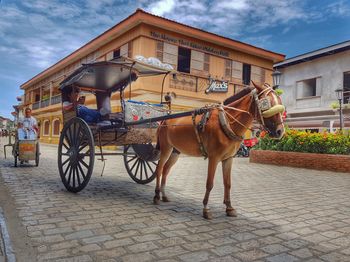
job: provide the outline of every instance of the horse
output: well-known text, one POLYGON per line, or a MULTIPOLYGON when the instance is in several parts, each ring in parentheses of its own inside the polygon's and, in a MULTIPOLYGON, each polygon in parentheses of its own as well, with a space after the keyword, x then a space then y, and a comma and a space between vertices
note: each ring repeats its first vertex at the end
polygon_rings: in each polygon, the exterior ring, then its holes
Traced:
POLYGON ((231 170, 233 159, 239 148, 246 130, 251 128, 254 119, 260 123, 270 136, 274 138, 279 139, 284 135, 284 126, 282 118, 284 107, 281 102, 280 97, 276 95, 275 91, 267 83, 261 86, 254 83, 252 87, 247 87, 240 92, 226 99, 223 103, 216 106, 208 107, 207 114, 187 116, 163 121, 158 128, 157 139, 157 147, 160 151, 160 158, 156 170, 156 180, 155 195, 153 199, 154 204, 160 204, 160 193, 162 193, 162 202, 170 202, 165 192, 166 181, 172 167, 178 159, 180 153, 192 156, 199 157, 204 156, 208 158, 208 169, 206 185, 206 190, 203 201, 203 217, 210 220, 212 216, 208 206, 209 195, 213 187, 213 181, 218 163, 222 161, 222 167, 224 187, 224 205, 226 205, 226 215, 232 217, 238 216, 236 210, 232 207, 230 198, 231 180, 231 170), (198 128, 197 122, 202 122, 207 118, 200 131, 198 128))

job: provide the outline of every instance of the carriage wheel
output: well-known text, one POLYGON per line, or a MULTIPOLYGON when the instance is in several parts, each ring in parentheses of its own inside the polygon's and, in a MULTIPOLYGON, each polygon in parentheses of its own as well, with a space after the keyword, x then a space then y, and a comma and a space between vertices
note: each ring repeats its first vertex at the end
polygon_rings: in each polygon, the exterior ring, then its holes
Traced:
POLYGON ((157 161, 148 160, 150 161, 148 161, 143 159, 142 155, 136 153, 132 145, 126 145, 124 148, 124 163, 127 171, 130 177, 137 183, 141 184, 145 184, 149 183, 155 179, 156 175, 155 171, 157 165, 157 161))
POLYGON ((14 167, 17 167, 18 165, 18 155, 17 144, 15 144, 13 149, 14 163, 14 167))
POLYGON ((36 146, 36 152, 35 165, 38 166, 39 165, 39 161, 40 151, 39 143, 37 143, 36 146))
POLYGON ((89 127, 85 121, 76 117, 65 124, 61 133, 58 150, 58 167, 61 179, 64 185, 68 191, 76 193, 85 188, 91 177, 94 164, 94 142, 92 133, 89 127))

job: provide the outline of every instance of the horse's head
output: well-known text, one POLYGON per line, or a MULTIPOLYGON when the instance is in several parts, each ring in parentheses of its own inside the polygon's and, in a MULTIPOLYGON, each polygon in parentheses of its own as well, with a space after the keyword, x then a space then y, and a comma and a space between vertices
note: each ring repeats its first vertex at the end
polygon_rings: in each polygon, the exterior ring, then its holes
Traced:
POLYGON ((278 139, 282 138, 285 132, 283 122, 282 115, 285 110, 285 108, 282 104, 280 97, 276 94, 272 87, 267 84, 260 86, 253 82, 254 88, 255 86, 254 96, 257 114, 256 113, 256 118, 263 126, 268 132, 271 137, 278 139))

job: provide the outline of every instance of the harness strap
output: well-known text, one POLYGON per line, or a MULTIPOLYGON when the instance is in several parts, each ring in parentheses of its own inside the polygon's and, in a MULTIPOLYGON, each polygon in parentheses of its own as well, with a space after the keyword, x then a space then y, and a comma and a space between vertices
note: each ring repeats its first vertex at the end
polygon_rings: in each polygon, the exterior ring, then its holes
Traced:
POLYGON ((227 122, 225 113, 223 108, 221 107, 218 108, 219 112, 219 119, 220 125, 222 129, 226 136, 233 140, 239 140, 239 141, 243 140, 243 136, 240 136, 235 133, 231 128, 229 124, 227 122))
POLYGON ((199 148, 203 157, 204 157, 205 160, 208 156, 206 149, 203 143, 198 131, 198 127, 196 123, 196 114, 195 111, 192 115, 192 120, 194 129, 199 146, 199 148))

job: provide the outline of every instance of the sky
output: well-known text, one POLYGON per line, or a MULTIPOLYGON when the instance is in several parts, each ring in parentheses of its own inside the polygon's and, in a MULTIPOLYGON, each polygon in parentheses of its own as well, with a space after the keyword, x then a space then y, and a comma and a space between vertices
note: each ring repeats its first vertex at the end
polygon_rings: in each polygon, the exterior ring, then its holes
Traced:
POLYGON ((154 14, 227 37, 279 53, 285 54, 287 58, 291 57, 345 41, 350 40, 350 0, 207 0, 194 0, 188 1, 178 0, 27 0, 0 0, 0 116, 11 117, 12 105, 16 104, 16 97, 23 94, 20 85, 55 63, 131 14, 138 8, 154 14))

